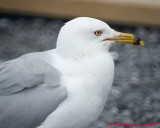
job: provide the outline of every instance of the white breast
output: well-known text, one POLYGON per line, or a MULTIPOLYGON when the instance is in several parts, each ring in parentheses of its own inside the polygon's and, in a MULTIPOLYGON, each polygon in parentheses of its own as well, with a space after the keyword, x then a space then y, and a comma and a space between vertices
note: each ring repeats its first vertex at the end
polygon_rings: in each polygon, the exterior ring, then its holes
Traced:
POLYGON ((67 100, 60 105, 57 110, 52 113, 49 118, 52 122, 52 126, 58 128, 85 128, 85 126, 87 126, 98 117, 103 109, 106 100, 113 81, 114 71, 114 65, 113 60, 109 53, 100 53, 93 57, 91 56, 85 56, 73 59, 74 60, 68 60, 57 58, 55 57, 56 62, 55 60, 54 66, 58 68, 62 73, 62 77, 61 84, 62 85, 66 87, 68 92, 68 96, 67 100), (72 118, 67 118, 70 117, 72 118), (63 125, 66 124, 65 126, 63 125))

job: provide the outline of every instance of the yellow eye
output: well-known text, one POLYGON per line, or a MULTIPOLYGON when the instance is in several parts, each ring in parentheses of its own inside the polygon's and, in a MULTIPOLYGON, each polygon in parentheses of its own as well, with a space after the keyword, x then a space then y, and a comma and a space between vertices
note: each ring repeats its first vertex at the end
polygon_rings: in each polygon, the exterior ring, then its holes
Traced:
POLYGON ((100 30, 98 30, 93 33, 97 36, 100 36, 102 33, 102 31, 100 30))

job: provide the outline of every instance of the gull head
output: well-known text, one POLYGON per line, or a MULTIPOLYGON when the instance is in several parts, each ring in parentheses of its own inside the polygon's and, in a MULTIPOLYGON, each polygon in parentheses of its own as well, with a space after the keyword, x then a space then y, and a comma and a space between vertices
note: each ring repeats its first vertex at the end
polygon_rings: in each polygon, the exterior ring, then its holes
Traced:
POLYGON ((61 55, 65 57, 73 57, 78 56, 82 54, 89 55, 93 54, 97 52, 104 52, 102 51, 108 52, 109 48, 115 43, 122 43, 134 45, 140 45, 140 46, 144 45, 143 41, 139 38, 134 35, 131 34, 118 32, 111 28, 110 27, 108 24, 100 20, 92 18, 86 17, 78 17, 80 18, 76 18, 66 23, 61 29, 58 36, 57 42, 57 46, 56 51, 61 55))

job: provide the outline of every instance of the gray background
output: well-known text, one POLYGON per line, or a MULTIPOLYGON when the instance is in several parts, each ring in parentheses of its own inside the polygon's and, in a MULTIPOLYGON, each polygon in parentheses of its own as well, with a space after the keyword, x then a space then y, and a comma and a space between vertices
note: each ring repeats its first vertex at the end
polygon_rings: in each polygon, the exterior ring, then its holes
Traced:
MULTIPOLYGON (((113 56, 115 60, 115 77, 114 82, 107 101, 104 110, 99 118, 91 128, 115 128, 115 126, 108 126, 108 122, 122 122, 143 123, 147 124, 149 122, 156 122, 159 124, 152 128, 156 128, 160 126, 160 78, 159 80, 160 72, 160 29, 154 28, 149 28, 137 26, 133 27, 126 26, 122 26, 110 24, 112 28, 118 31, 130 33, 135 34, 142 38, 145 44, 144 47, 136 47, 129 45, 119 44, 112 46, 111 51, 113 56)), ((59 31, 61 27, 67 20, 57 19, 50 19, 46 18, 9 15, 0 14, 0 63, 18 57, 22 55, 30 52, 43 51, 50 49, 55 48, 57 36, 59 31)), ((138 128, 149 128, 147 127, 142 127, 142 126, 138 128)))

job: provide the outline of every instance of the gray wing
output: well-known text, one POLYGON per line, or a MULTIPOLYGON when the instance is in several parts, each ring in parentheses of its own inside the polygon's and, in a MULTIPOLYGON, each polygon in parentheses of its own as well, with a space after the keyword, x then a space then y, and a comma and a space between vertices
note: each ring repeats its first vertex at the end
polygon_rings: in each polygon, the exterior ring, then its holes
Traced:
POLYGON ((60 77, 59 78, 60 74, 59 71, 45 61, 43 57, 44 55, 43 51, 38 53, 34 53, 28 54, 16 59, 3 63, 0 66, 0 95, 9 95, 20 91, 24 89, 25 88, 30 88, 36 86, 40 84, 45 84, 43 83, 54 85, 52 86, 56 86, 59 85, 60 77))
POLYGON ((37 126, 43 122, 47 116, 55 110, 59 105, 62 102, 66 99, 67 95, 66 89, 59 84, 60 79, 61 75, 57 69, 50 65, 42 59, 39 59, 44 55, 40 55, 43 53, 32 53, 11 61, 6 62, 0 65, 0 128, 33 128, 37 126))

